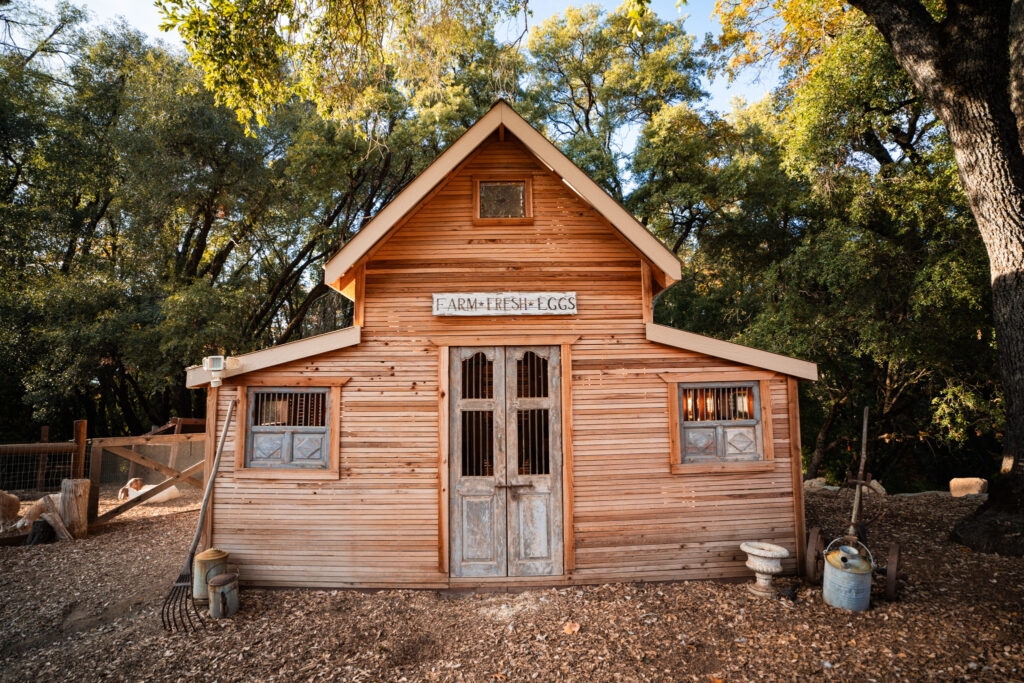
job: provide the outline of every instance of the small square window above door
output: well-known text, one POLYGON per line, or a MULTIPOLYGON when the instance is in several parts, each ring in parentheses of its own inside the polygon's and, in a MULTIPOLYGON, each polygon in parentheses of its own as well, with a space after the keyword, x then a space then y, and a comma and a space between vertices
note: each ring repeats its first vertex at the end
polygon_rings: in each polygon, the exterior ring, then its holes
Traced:
POLYGON ((481 223, 532 223, 532 191, 530 178, 474 178, 474 221, 481 223))

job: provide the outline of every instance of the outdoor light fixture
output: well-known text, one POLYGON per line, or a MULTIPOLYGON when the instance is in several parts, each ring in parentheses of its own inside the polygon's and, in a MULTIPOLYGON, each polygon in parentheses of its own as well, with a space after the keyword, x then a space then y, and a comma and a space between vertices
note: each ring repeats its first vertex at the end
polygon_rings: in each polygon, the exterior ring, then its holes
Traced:
POLYGON ((212 375, 210 383, 211 387, 219 387, 222 382, 222 375, 225 370, 238 367, 238 363, 237 359, 221 355, 209 356, 203 358, 202 366, 204 370, 211 372, 212 375))

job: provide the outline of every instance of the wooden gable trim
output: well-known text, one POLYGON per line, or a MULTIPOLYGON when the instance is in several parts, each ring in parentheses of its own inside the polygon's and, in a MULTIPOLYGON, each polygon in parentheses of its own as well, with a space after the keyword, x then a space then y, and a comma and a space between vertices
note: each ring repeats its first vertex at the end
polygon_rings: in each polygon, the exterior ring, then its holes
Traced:
MULTIPOLYGON (((329 285, 357 304, 356 280, 362 270, 363 286, 360 297, 365 290, 365 266, 372 258, 388 241, 387 237, 394 234, 400 228, 425 204, 446 188, 462 169, 474 161, 483 147, 478 146, 449 173, 431 190, 411 207, 405 213, 393 226, 364 253, 358 257, 357 262, 344 273, 336 282, 332 283, 328 280, 329 285)), ((347 247, 351 241, 342 248, 347 247)))
POLYGON ((818 377, 817 365, 813 363, 680 330, 648 322, 646 326, 646 338, 650 341, 712 356, 802 379, 816 381, 818 377))
POLYGON ((677 256, 656 238, 610 195, 507 104, 502 101, 499 105, 503 113, 501 121, 536 157, 562 178, 563 182, 610 222, 617 231, 639 250, 658 269, 671 281, 681 280, 681 264, 677 256))
MULTIPOLYGON (((236 366, 221 373, 220 378, 225 379, 327 352, 360 344, 361 328, 353 326, 250 353, 232 357, 232 363, 236 366)), ((212 378, 212 373, 199 366, 187 367, 186 387, 195 388, 208 385, 212 378)))
POLYGON ((477 123, 473 125, 371 220, 325 264, 325 281, 340 291, 346 285, 350 270, 411 212, 496 130, 503 127, 514 136, 545 166, 559 176, 566 185, 609 221, 615 230, 640 251, 666 280, 674 281, 681 278, 681 265, 677 257, 645 228, 624 208, 501 99, 477 123))

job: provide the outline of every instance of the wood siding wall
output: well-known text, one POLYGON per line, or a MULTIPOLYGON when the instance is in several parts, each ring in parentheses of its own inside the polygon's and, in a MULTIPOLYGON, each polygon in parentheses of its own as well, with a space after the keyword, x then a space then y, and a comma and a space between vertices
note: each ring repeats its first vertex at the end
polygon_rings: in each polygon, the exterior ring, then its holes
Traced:
MULTIPOLYGON (((645 337, 641 257, 592 210, 510 138, 500 143, 494 136, 365 263, 365 299, 361 301, 362 341, 360 345, 236 378, 237 382, 316 376, 351 377, 342 390, 340 480, 311 482, 233 478, 234 429, 230 433, 215 489, 212 542, 231 553, 245 582, 265 585, 446 587, 451 585, 439 539, 444 526, 437 496, 447 473, 439 472, 439 344, 504 344, 510 335, 579 338, 571 345, 571 371, 563 367, 563 388, 571 385, 572 525, 574 568, 563 578, 471 580, 467 583, 566 583, 616 580, 730 577, 748 576, 738 544, 748 539, 779 543, 795 554, 798 531, 790 439, 790 388, 796 385, 780 374, 769 382, 775 466, 769 473, 676 475, 669 473, 669 429, 663 372, 736 370, 737 364, 648 342, 645 337), (431 316, 432 292, 576 290, 580 314, 574 317, 447 318, 431 316), (472 175, 501 173, 532 174, 535 221, 532 225, 472 225, 472 175)), ((226 381, 218 396, 218 426, 238 388, 226 381)))

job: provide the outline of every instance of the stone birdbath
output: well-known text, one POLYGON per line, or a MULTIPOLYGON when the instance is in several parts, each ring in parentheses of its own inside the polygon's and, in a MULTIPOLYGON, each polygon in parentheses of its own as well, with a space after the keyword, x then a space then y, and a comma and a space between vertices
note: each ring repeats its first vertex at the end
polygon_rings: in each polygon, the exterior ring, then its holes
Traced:
POLYGON ((789 552, 786 548, 773 544, 762 542, 746 542, 740 545, 740 549, 748 555, 746 566, 755 572, 755 583, 748 585, 751 592, 758 596, 770 598, 776 596, 776 590, 772 584, 772 577, 782 571, 781 560, 789 556, 789 552))

